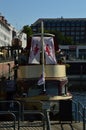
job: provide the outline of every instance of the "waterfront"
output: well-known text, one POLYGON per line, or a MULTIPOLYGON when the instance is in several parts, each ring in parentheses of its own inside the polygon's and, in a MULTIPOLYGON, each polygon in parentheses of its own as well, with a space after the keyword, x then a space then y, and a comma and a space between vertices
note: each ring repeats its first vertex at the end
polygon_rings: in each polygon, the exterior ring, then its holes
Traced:
MULTIPOLYGON (((36 123, 37 125, 38 122, 31 122, 22 121, 24 122, 20 121, 19 125, 18 122, 14 122, 13 126, 12 124, 11 126, 12 122, 6 121, 8 122, 0 122, 0 125, 4 128, 0 128, 0 130, 7 130, 8 129, 12 130, 12 129, 16 130, 20 129, 18 130, 40 130, 38 129, 43 130, 43 126, 37 126, 39 127, 35 126, 37 127, 34 126, 31 126, 31 124, 35 125, 33 124, 36 123), (30 124, 30 126, 29 127, 29 122, 30 124)), ((61 130, 72 130, 70 129, 75 130, 75 129, 78 130, 85 130, 82 120, 79 121, 81 122, 78 122, 72 121, 72 123, 70 122, 61 123, 58 121, 53 121, 55 122, 50 121, 51 123, 51 125, 49 125, 49 129, 46 125, 45 128, 46 126, 45 130, 48 130, 46 129, 51 130, 58 130, 56 129, 61 130)), ((82 104, 86 106, 86 92, 71 92, 73 96, 73 100, 77 102, 81 102, 82 104)))

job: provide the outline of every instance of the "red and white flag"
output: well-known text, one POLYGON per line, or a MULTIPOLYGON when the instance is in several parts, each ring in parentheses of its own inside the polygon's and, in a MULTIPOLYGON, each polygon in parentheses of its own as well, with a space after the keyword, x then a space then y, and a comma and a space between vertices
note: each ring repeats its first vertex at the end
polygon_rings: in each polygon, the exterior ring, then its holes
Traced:
POLYGON ((37 84, 40 86, 41 85, 45 84, 45 80, 44 71, 42 75, 41 73, 41 77, 39 79, 37 84))
POLYGON ((41 42, 41 38, 39 37, 32 37, 31 46, 29 59, 29 63, 32 64, 39 64, 40 62, 40 56, 41 42))
POLYGON ((53 37, 44 37, 44 48, 46 59, 46 64, 57 64, 56 57, 55 58, 55 53, 54 42, 53 37))

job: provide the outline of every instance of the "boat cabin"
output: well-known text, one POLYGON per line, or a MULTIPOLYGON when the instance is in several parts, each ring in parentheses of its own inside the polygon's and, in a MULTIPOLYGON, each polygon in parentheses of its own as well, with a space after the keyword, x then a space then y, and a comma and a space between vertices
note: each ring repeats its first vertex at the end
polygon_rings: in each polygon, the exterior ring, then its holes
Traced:
POLYGON ((68 80, 66 74, 66 65, 63 63, 59 62, 56 56, 56 52, 58 56, 59 54, 59 49, 58 47, 56 48, 54 35, 43 35, 43 37, 39 34, 31 37, 30 41, 27 46, 25 50, 23 50, 21 54, 19 56, 19 61, 18 76, 18 80, 17 78, 19 85, 20 89, 21 87, 21 83, 24 90, 24 94, 25 92, 27 96, 34 96, 42 94, 43 92, 47 94, 48 95, 63 95, 67 94, 67 88, 68 80))

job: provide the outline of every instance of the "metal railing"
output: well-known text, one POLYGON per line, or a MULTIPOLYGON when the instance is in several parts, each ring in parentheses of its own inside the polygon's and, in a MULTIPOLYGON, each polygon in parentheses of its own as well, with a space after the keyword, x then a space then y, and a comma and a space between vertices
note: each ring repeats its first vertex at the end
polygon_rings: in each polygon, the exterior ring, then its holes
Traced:
MULTIPOLYGON (((9 114, 13 116, 14 121, 14 125, 9 127, 13 127, 14 129, 15 130, 15 121, 18 121, 17 128, 18 126, 18 130, 20 130, 20 127, 34 127, 36 126, 41 127, 44 129, 42 130, 48 129, 46 130, 51 130, 51 125, 50 112, 52 112, 52 109, 50 109, 50 104, 53 103, 54 104, 58 103, 58 99, 57 101, 44 101, 46 102, 40 101, 32 101, 34 100, 26 101, 28 100, 20 101, 10 100, 8 101, 0 101, 0 116, 1 114, 4 115, 9 114), (29 104, 29 103, 32 103, 33 108, 29 106, 28 108, 26 104, 30 105, 29 104), (35 104, 39 104, 37 106, 41 108, 41 109, 38 110, 35 106, 35 104), (35 124, 34 121, 40 121, 40 123, 39 124, 35 124), (24 123, 28 121, 30 122, 27 124, 24 123), (37 117, 37 119, 35 118, 29 118, 32 117, 37 117), (27 117, 28 115, 28 119, 27 117)), ((86 128, 85 124, 86 122, 86 107, 79 102, 78 101, 70 100, 73 102, 71 102, 73 106, 72 111, 73 119, 71 120, 78 121, 82 121, 83 125, 83 130, 85 130, 86 128)), ((58 112, 61 110, 57 111, 59 110, 53 110, 53 112, 58 112)), ((65 117, 66 119, 66 116, 65 117)))
POLYGON ((7 122, 2 124, 1 122, 0 124, 0 128, 13 128, 13 130, 16 130, 16 118, 15 114, 9 111, 0 111, 0 116, 3 116, 1 117, 6 116, 6 119, 7 117, 8 114, 8 119, 6 120, 10 120, 12 122, 10 123, 7 122))
MULTIPOLYGON (((25 103, 29 103, 31 102, 40 104, 42 107, 42 102, 38 101, 30 101, 26 102, 26 101, 21 102, 13 100, 8 100, 10 101, 6 100, 8 101, 0 101, 0 113, 3 113, 4 116, 6 113, 11 113, 13 114, 15 118, 15 122, 18 121, 18 124, 17 122, 16 126, 15 125, 14 123, 14 129, 15 130, 15 127, 16 127, 18 127, 18 130, 20 130, 20 127, 42 127, 43 129, 43 130, 47 129, 45 130, 50 130, 50 122, 49 122, 50 120, 49 115, 49 111, 45 110, 41 111, 43 110, 34 110, 36 109, 32 110, 30 108, 30 110, 25 108, 25 103), (33 115, 38 118, 37 119, 38 120, 34 119, 31 121, 31 120, 26 124, 25 125, 25 121, 27 122, 29 119, 27 121, 26 117, 28 114, 28 117, 32 117, 33 115), (34 124, 34 121, 38 121, 36 122, 34 124), (39 120, 38 117, 38 115, 39 116, 39 120)), ((9 126, 9 128, 11 127, 13 126, 9 126)), ((2 126, 3 128, 3 125, 2 126)))
POLYGON ((18 128, 23 127, 38 127, 36 126, 41 127, 43 127, 43 130, 47 129, 45 130, 51 130, 50 123, 50 121, 49 112, 51 112, 46 109, 41 108, 43 107, 44 102, 35 100, 36 101, 30 100, 32 101, 25 101, 21 102, 22 109, 21 113, 22 121, 29 120, 30 121, 35 121, 33 120, 38 121, 42 121, 38 124, 34 124, 34 122, 32 124, 28 124, 28 126, 23 124, 22 126, 20 122, 19 121, 19 125, 18 128), (32 106, 30 109, 30 105, 28 109, 26 106, 27 102, 28 104, 32 103, 33 105, 32 106), (34 104, 38 104, 36 105, 39 107, 39 111, 35 106, 34 108, 35 105, 34 104), (25 115, 28 115, 29 118, 27 119, 26 120, 25 115), (40 117, 41 115, 41 119, 40 117))
POLYGON ((73 100, 72 99, 73 109, 72 107, 73 117, 75 121, 80 121, 78 122, 82 121, 83 125, 83 130, 85 130, 86 128, 86 107, 81 103, 77 101, 73 100))
POLYGON ((72 111, 73 119, 76 123, 78 120, 78 106, 76 101, 74 100, 72 100, 72 111))
MULTIPOLYGON (((5 116, 3 115, 9 114, 14 116, 14 122, 18 121, 18 125, 21 119, 21 103, 19 101, 11 100, 6 100, 2 101, 4 100, 0 101, 0 115, 2 112, 2 116, 5 116)), ((10 116, 7 115, 6 118, 5 117, 6 122, 10 120, 9 119, 8 117, 10 116)), ((14 124, 14 128, 15 130, 15 126, 14 124)), ((11 120, 10 121, 11 123, 11 120)), ((2 126, 3 128, 3 125, 2 126)), ((11 125, 11 127, 12 127, 12 126, 11 125)))
POLYGON ((79 102, 78 103, 78 117, 79 123, 82 119, 83 123, 83 130, 86 130, 86 107, 82 104, 79 102))
MULTIPOLYGON (((39 127, 37 128, 43 127, 43 130, 47 129, 46 128, 46 120, 45 116, 42 112, 33 110, 33 111, 26 110, 28 111, 23 111, 24 113, 22 114, 26 115, 30 116, 30 117, 34 115, 34 116, 38 116, 38 114, 41 118, 41 119, 36 121, 36 120, 32 121, 22 120, 24 121, 19 121, 18 126, 18 130, 20 130, 20 127, 39 127), (35 121, 35 122, 34 123, 34 121, 35 121)), ((48 128, 47 130, 49 130, 48 128)))
MULTIPOLYGON (((19 120, 21 117, 21 103, 19 101, 11 100, 3 100, 5 101, 1 100, 0 103, 0 112, 4 112, 9 111, 15 114, 16 116, 17 117, 17 115, 19 120)), ((17 119, 17 118, 16 118, 16 119, 17 119)))

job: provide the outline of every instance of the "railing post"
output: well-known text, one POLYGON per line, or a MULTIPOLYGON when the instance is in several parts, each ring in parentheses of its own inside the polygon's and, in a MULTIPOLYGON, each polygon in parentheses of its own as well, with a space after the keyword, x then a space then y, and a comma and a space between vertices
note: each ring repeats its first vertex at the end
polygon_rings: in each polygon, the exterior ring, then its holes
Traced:
POLYGON ((78 101, 78 120, 80 123, 80 113, 79 115, 80 107, 80 103, 78 101))
POLYGON ((72 101, 72 102, 74 105, 73 104, 74 108, 72 108, 72 112, 74 113, 75 121, 75 123, 78 119, 78 109, 77 102, 73 100, 72 101), (74 109, 74 110, 73 111, 73 109, 74 109))
POLYGON ((85 120, 86 122, 85 117, 85 106, 83 109, 83 130, 85 130, 85 120))
POLYGON ((47 125, 47 130, 51 130, 50 120, 49 113, 50 111, 49 110, 45 110, 46 112, 47 125))

